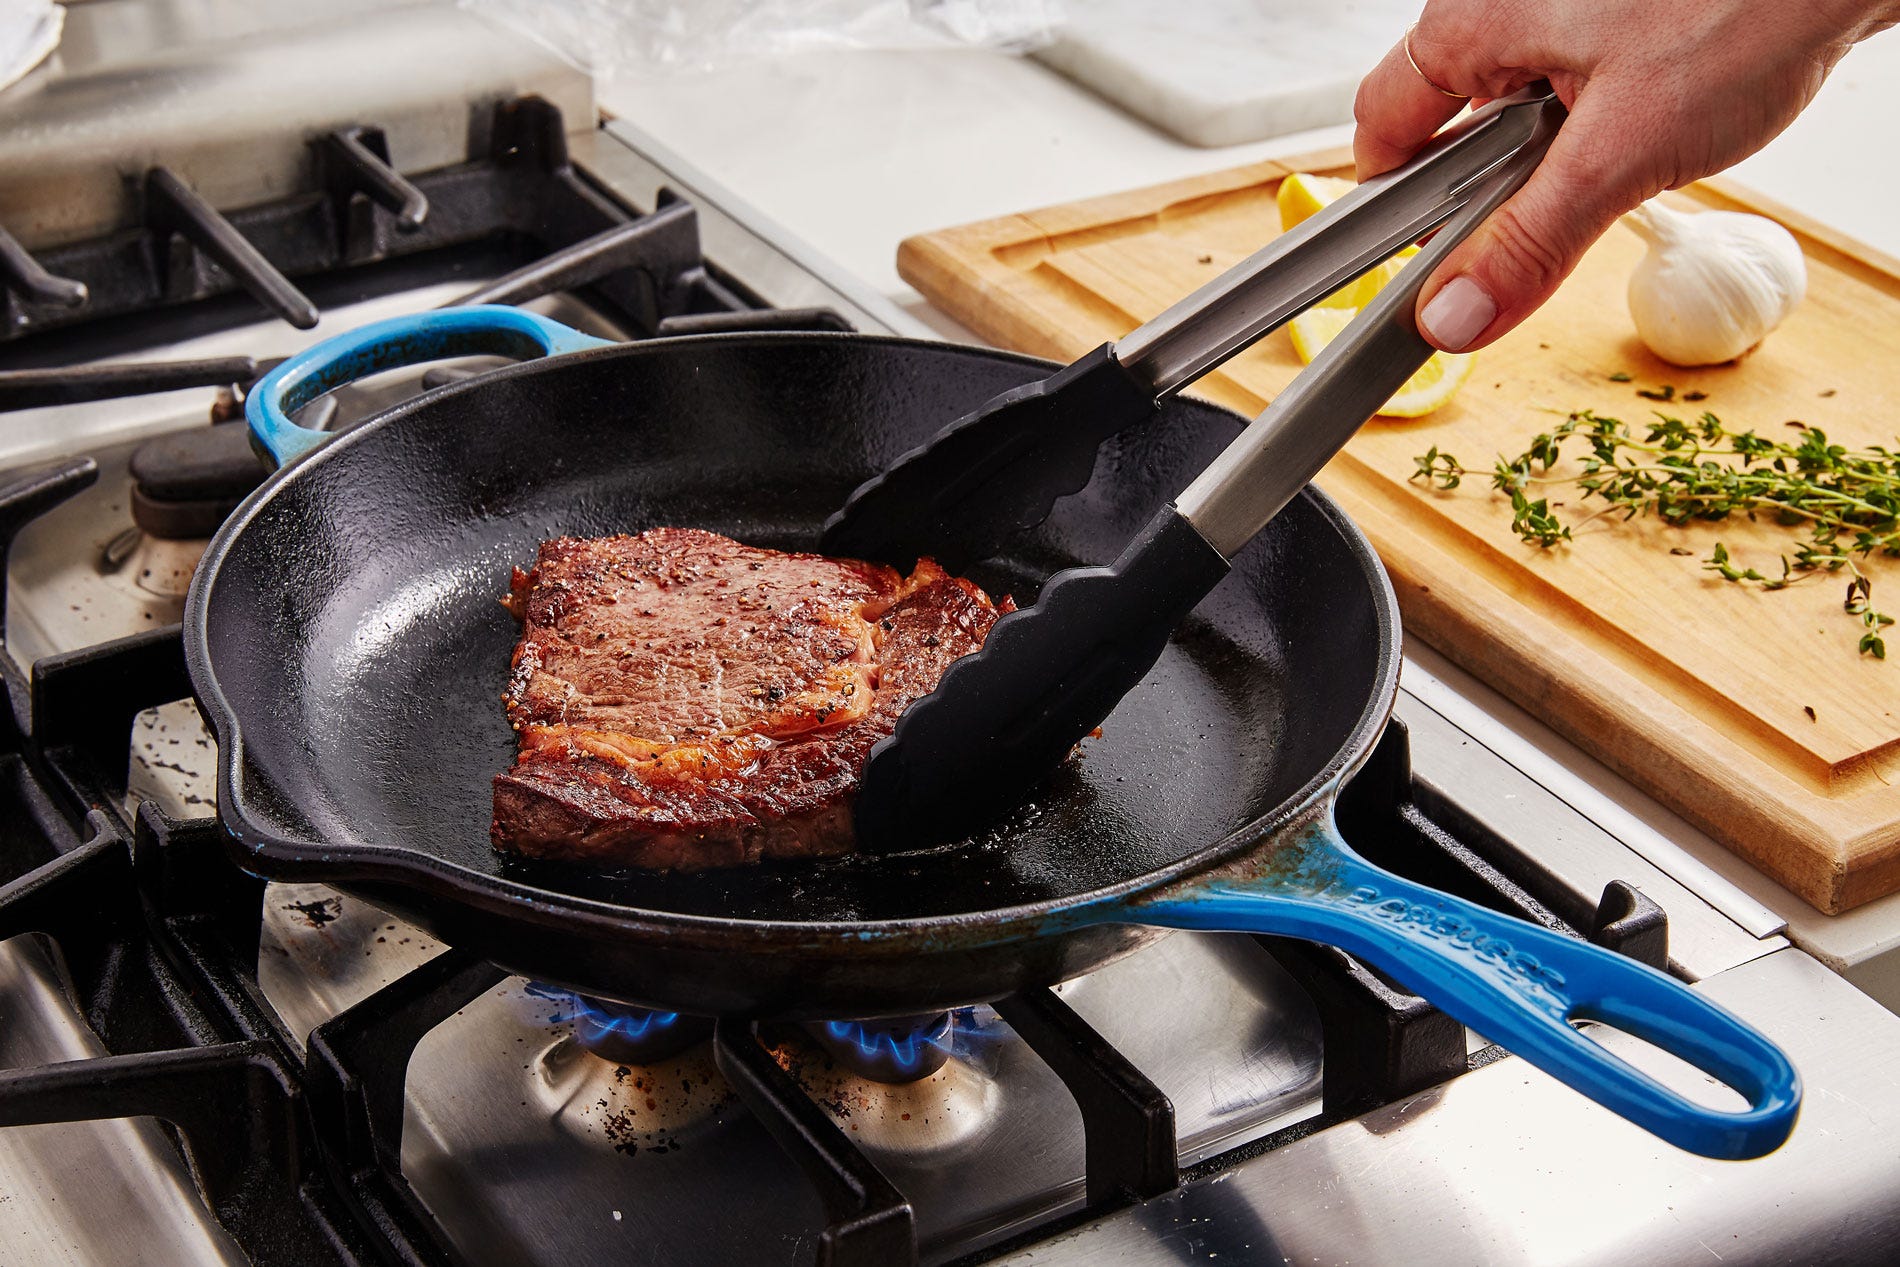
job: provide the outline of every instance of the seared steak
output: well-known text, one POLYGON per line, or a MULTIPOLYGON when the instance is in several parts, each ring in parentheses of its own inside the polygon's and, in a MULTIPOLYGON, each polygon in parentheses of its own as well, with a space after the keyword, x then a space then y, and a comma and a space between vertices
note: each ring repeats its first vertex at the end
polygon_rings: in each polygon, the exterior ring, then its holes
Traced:
POLYGON ((922 559, 909 578, 878 564, 751 548, 710 532, 665 527, 630 536, 546 541, 529 573, 516 568, 507 604, 523 626, 503 704, 520 743, 516 765, 495 779, 492 842, 503 851, 604 865, 694 869, 783 857, 836 855, 853 848, 851 804, 867 754, 913 700, 932 690, 948 663, 979 646, 1001 611, 977 586, 922 559))

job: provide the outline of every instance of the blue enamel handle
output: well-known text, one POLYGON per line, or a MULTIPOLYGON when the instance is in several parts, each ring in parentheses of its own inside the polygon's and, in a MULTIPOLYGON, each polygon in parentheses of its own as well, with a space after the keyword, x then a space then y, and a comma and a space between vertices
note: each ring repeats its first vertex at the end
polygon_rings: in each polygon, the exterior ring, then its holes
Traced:
POLYGON ((424 312, 375 322, 325 340, 284 361, 258 381, 246 400, 246 416, 255 442, 279 467, 321 446, 332 435, 295 424, 288 415, 327 392, 363 376, 385 370, 458 356, 499 355, 525 360, 606 346, 610 343, 522 309, 498 305, 477 305, 424 312))
POLYGON ((1140 922, 1171 927, 1276 934, 1336 945, 1360 957, 1455 1018, 1590 1098, 1681 1148, 1709 1157, 1737 1160, 1762 1156, 1782 1144, 1794 1126, 1801 1094, 1798 1073, 1778 1047, 1730 1013, 1669 976, 1621 955, 1482 908, 1383 871, 1353 854, 1328 821, 1315 824, 1269 859, 1265 876, 1219 879, 1138 907, 1140 922), (1740 1093, 1749 1102, 1746 1110, 1724 1111, 1701 1106, 1664 1086, 1573 1027, 1572 1019, 1603 1021, 1681 1058, 1740 1093))

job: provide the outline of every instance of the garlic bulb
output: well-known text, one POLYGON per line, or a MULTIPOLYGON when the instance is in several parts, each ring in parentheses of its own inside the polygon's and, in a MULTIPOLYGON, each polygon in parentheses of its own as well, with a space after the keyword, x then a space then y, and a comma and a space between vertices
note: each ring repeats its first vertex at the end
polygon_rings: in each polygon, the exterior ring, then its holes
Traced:
POLYGON ((1799 304, 1807 289, 1805 261, 1797 240, 1781 224, 1757 215, 1716 210, 1688 216, 1652 201, 1631 212, 1626 220, 1650 247, 1631 277, 1628 290, 1629 307, 1639 337, 1658 357, 1678 366, 1712 365, 1732 360, 1753 348, 1799 304))

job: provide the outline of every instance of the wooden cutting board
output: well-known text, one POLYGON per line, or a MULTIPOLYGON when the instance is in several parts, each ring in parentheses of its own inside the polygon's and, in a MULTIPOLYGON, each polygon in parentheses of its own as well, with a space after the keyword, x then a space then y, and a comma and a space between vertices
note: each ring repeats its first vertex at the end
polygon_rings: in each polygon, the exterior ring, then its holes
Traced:
MULTIPOLYGON (((1422 420, 1373 420, 1319 478, 1380 549, 1398 593, 1407 629, 1511 697, 1820 909, 1834 914, 1900 888, 1900 625, 1890 632, 1887 662, 1857 655, 1858 623, 1841 610, 1846 581, 1831 576, 1768 594, 1725 583, 1701 567, 1717 540, 1742 562, 1773 573, 1790 544, 1782 530, 1741 522, 1676 529, 1651 520, 1597 519, 1567 545, 1541 551, 1511 534, 1508 502, 1479 477, 1446 494, 1411 481, 1415 457, 1434 445, 1480 471, 1578 408, 1640 422, 1657 410, 1692 419, 1708 408, 1730 425, 1781 434, 1790 420, 1823 428, 1838 442, 1894 445, 1900 434, 1900 262, 1716 180, 1668 197, 1679 206, 1762 211, 1789 225, 1808 253, 1810 290, 1802 306, 1755 352, 1733 365, 1690 372, 1654 359, 1634 336, 1625 301, 1626 280, 1645 248, 1630 230, 1614 228, 1542 311, 1479 357, 1475 375, 1451 404, 1422 420), (1666 384, 1707 399, 1665 406, 1634 394, 1666 384)), ((898 270, 921 292, 993 343, 1065 361, 1133 328, 1278 234, 1277 184, 1293 169, 1351 176, 1348 155, 1263 164, 918 236, 901 244, 898 270)), ((1301 368, 1283 329, 1198 384, 1197 393, 1253 415, 1301 368)), ((1900 616, 1900 559, 1868 562, 1877 607, 1900 616)), ((1574 488, 1552 493, 1568 517, 1579 515, 1574 488)))

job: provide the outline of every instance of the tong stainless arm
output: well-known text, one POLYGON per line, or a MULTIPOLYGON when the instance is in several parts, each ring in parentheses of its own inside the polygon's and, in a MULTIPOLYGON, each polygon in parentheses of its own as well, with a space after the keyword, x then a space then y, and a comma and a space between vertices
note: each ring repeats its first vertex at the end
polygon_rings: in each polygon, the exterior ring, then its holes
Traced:
MULTIPOLYGON (((1229 558, 1261 530, 1435 351, 1417 330, 1415 311, 1419 295, 1433 271, 1478 224, 1523 185, 1544 155, 1567 113, 1555 95, 1544 89, 1497 101, 1484 126, 1482 163, 1461 161, 1476 148, 1440 149, 1439 185, 1444 197, 1428 214, 1441 226, 1432 240, 1176 500, 1177 510, 1213 548, 1229 558)), ((1407 218, 1405 231, 1386 232, 1383 209, 1366 229, 1339 227, 1350 243, 1340 253, 1362 259, 1362 241, 1403 237, 1418 220, 1407 218)), ((1311 253, 1335 259, 1329 242, 1311 253)), ((1347 207, 1351 195, 1327 210, 1347 207)))
POLYGON ((1034 603, 997 620, 980 648, 950 664, 933 691, 913 703, 868 756, 854 809, 859 845, 870 852, 948 839, 991 823, 1030 793, 1157 663, 1177 625, 1219 584, 1237 554, 1434 351, 1416 330, 1415 307, 1425 281, 1461 240, 1525 181, 1542 157, 1565 115, 1562 105, 1545 91, 1502 102, 1382 189, 1397 196, 1387 202, 1376 189, 1297 241, 1252 271, 1236 297, 1217 282, 1215 302, 1189 300, 1194 337, 1164 316, 1165 337, 1135 345, 1150 366, 1189 376, 1209 349, 1246 339, 1277 310, 1253 306, 1265 276, 1291 291, 1276 301, 1289 313, 1432 228, 1438 233, 1269 408, 1230 443, 1172 505, 1162 507, 1112 564, 1059 571, 1044 583, 1034 603))
MULTIPOLYGON (((1447 224, 1505 177, 1523 175, 1563 113, 1547 86, 1489 104, 1427 147, 1408 164, 1359 187, 1140 328, 1043 379, 1012 388, 956 420, 858 486, 827 523, 820 545, 829 554, 906 564, 927 554, 955 571, 995 555, 1024 531, 1046 519, 1058 500, 1086 486, 1105 440, 1153 418, 1160 401, 1394 253, 1447 224)), ((1422 257, 1401 271, 1387 294, 1411 297, 1431 265, 1422 257)), ((1347 420, 1356 427, 1386 398, 1381 394, 1347 420)), ((1454 238, 1477 222, 1466 218, 1454 238)))
POLYGON ((1521 154, 1553 108, 1561 119, 1562 107, 1544 84, 1483 106, 1401 167, 1369 180, 1113 344, 1113 354, 1124 371, 1152 389, 1157 399, 1184 387, 1308 307, 1441 226, 1468 203, 1497 167, 1521 154))

